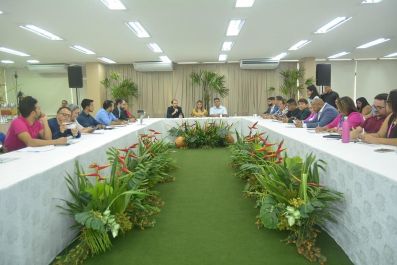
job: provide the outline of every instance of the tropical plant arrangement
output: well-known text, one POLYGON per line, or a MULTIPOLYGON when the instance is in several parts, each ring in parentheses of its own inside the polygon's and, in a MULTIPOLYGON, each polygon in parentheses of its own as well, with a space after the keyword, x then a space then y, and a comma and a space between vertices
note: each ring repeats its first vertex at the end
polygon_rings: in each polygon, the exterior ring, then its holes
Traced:
POLYGON ((298 253, 304 256, 312 262, 318 262, 325 265, 326 257, 321 254, 321 250, 316 244, 316 240, 321 231, 321 227, 328 221, 335 221, 334 217, 338 210, 335 203, 343 199, 342 194, 328 189, 319 183, 319 172, 324 169, 325 161, 317 160, 314 155, 310 154, 304 159, 300 157, 288 157, 283 148, 283 142, 276 144, 270 143, 263 133, 258 133, 256 123, 249 127, 250 131, 249 135, 245 137, 237 136, 237 142, 232 147, 232 163, 236 171, 236 175, 245 180, 247 184, 244 190, 245 194, 255 198, 260 212, 257 217, 257 223, 259 227, 288 231, 287 243, 296 245, 298 253))
POLYGON ((163 203, 158 193, 152 189, 156 184, 174 180, 170 173, 174 167, 174 163, 170 155, 171 151, 170 145, 162 141, 157 140, 156 136, 158 132, 151 130, 150 134, 140 135, 139 142, 123 149, 110 148, 107 153, 109 163, 105 165, 99 165, 94 163, 89 166, 90 172, 86 173, 76 161, 76 176, 68 175, 66 179, 68 188, 73 200, 65 201, 60 207, 77 222, 73 227, 78 233, 72 247, 65 256, 56 257, 55 264, 81 264, 90 256, 107 251, 112 247, 111 238, 116 238, 120 232, 124 234, 135 227, 142 229, 153 226, 155 222, 153 216, 159 212, 163 203))
POLYGON ((207 120, 201 125, 198 120, 191 124, 186 121, 182 122, 182 124, 176 127, 171 128, 168 132, 171 137, 175 137, 175 143, 177 148, 185 147, 188 148, 203 148, 224 147, 230 144, 234 143, 234 139, 231 133, 231 128, 234 124, 229 124, 223 121, 207 120))
POLYGON ((108 77, 101 81, 101 84, 105 87, 107 91, 110 90, 113 99, 123 99, 128 100, 129 97, 137 98, 138 96, 138 88, 137 86, 132 80, 128 79, 121 79, 120 75, 116 72, 112 72, 108 77))
POLYGON ((193 84, 199 85, 202 89, 204 106, 207 110, 210 108, 209 102, 214 93, 217 94, 222 98, 228 95, 229 91, 225 86, 225 76, 219 74, 215 72, 205 70, 201 70, 198 72, 192 72, 190 76, 193 84))

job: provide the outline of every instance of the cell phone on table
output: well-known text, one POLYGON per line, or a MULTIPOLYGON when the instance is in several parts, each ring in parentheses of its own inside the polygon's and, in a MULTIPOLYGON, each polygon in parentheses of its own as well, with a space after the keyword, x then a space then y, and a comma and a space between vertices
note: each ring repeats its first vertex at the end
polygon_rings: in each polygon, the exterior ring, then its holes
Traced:
POLYGON ((383 153, 393 152, 396 150, 385 148, 381 148, 373 150, 376 152, 383 153))

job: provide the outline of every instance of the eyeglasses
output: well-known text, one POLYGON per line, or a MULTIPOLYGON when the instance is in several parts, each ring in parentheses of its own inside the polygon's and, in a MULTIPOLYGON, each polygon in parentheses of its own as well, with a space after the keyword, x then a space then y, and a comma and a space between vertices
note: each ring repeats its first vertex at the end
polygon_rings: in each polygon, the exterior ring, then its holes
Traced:
POLYGON ((384 109, 386 107, 382 106, 376 106, 374 105, 372 106, 378 110, 384 109))
POLYGON ((72 115, 68 113, 58 113, 65 117, 69 117, 72 115))

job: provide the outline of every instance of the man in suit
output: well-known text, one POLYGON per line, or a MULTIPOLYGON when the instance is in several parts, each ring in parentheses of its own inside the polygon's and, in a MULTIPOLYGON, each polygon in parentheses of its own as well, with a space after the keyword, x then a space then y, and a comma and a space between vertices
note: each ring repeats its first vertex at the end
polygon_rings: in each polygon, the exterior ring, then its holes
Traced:
POLYGON ((304 122, 300 121, 295 122, 296 127, 313 128, 319 127, 323 127, 327 125, 333 121, 336 117, 338 115, 338 111, 332 106, 330 104, 326 103, 321 99, 318 98, 313 100, 312 105, 313 111, 317 113, 317 115, 315 119, 311 121, 304 122))
POLYGON ((167 108, 167 118, 176 118, 180 117, 183 118, 184 116, 182 109, 179 105, 178 107, 178 101, 177 99, 173 99, 171 102, 172 105, 167 108))

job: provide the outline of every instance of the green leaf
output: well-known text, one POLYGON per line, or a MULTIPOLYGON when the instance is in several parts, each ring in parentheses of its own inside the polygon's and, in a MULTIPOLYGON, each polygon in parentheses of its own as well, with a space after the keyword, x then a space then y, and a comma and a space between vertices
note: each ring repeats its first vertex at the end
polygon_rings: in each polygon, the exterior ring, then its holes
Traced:
POLYGON ((262 203, 259 216, 264 226, 265 227, 271 229, 277 229, 277 225, 279 221, 278 219, 279 211, 276 206, 276 202, 271 196, 267 196, 263 199, 262 203))

